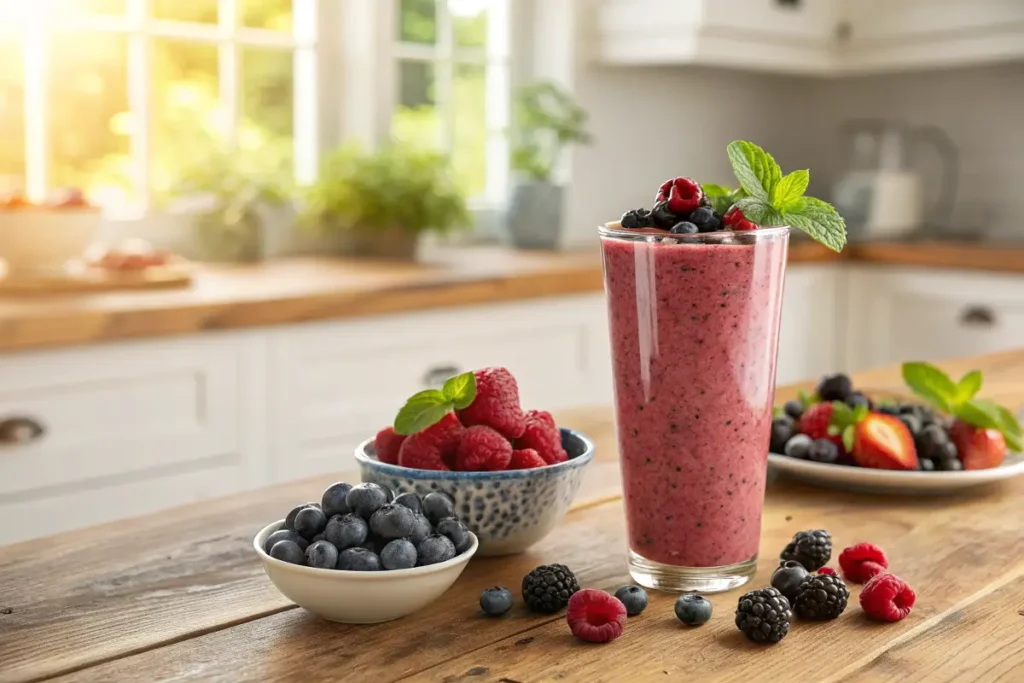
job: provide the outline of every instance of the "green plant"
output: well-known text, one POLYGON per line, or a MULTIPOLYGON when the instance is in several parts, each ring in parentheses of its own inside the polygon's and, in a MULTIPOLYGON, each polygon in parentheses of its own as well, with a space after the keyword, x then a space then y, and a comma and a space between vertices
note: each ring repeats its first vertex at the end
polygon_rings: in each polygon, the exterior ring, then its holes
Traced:
POLYGON ((304 207, 300 219, 303 225, 327 232, 348 231, 370 233, 396 228, 415 235, 431 230, 443 233, 470 224, 470 218, 464 195, 453 182, 450 163, 446 155, 391 142, 375 152, 365 152, 353 146, 346 146, 329 155, 323 162, 318 181, 307 189, 304 195, 304 207))
POLYGON ((587 113, 573 101, 572 97, 555 83, 545 81, 520 88, 516 91, 514 99, 513 124, 510 131, 511 143, 511 165, 513 170, 534 181, 545 182, 550 180, 552 172, 564 147, 570 144, 588 144, 593 139, 585 129, 587 113))

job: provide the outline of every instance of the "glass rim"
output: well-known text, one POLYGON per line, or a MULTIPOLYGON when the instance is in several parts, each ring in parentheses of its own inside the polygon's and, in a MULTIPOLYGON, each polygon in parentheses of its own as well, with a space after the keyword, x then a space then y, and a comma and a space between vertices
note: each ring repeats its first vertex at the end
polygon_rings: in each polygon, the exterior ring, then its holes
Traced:
POLYGON ((759 227, 755 230, 745 231, 721 230, 712 232, 681 235, 673 234, 658 228, 623 228, 620 223, 616 221, 598 226, 599 236, 603 239, 608 238, 626 241, 639 241, 655 244, 666 238, 682 244, 690 243, 695 244, 708 242, 713 243, 720 243, 727 238, 741 236, 756 241, 786 235, 790 232, 790 226, 759 227))

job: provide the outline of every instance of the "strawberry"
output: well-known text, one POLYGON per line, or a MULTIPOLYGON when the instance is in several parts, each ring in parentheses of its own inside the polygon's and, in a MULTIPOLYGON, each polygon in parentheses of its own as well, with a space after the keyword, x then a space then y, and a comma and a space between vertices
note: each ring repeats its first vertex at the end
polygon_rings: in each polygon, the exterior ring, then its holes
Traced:
POLYGON ((827 402, 821 402, 809 406, 800 418, 800 432, 814 440, 821 439, 826 439, 833 442, 843 453, 843 443, 840 435, 830 433, 829 429, 835 409, 833 403, 827 402))
POLYGON ((964 470, 972 470, 987 469, 997 467, 1002 463, 1007 450, 1006 440, 999 430, 990 428, 986 429, 969 424, 961 420, 955 420, 950 430, 950 436, 957 448, 964 470))
POLYGON ((841 433, 844 446, 858 465, 869 468, 895 470, 917 470, 918 460, 913 438, 905 424, 898 417, 870 411, 863 405, 853 409, 844 404, 837 404, 834 411, 831 427, 841 433))

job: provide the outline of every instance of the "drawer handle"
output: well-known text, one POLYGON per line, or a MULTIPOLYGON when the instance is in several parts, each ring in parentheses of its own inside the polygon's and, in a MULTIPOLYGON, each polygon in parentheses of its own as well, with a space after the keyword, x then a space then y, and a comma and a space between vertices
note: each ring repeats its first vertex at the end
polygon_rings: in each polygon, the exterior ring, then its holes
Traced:
POLYGON ((0 446, 11 446, 25 444, 39 439, 46 433, 44 428, 36 419, 20 416, 0 419, 0 446))
POLYGON ((456 375, 460 374, 460 369, 454 365, 442 365, 430 368, 425 374, 422 379, 422 384, 428 388, 440 388, 446 380, 456 375))
POLYGON ((960 324, 964 326, 993 327, 996 323, 996 317, 991 308, 984 306, 979 306, 976 305, 965 308, 960 317, 960 324))

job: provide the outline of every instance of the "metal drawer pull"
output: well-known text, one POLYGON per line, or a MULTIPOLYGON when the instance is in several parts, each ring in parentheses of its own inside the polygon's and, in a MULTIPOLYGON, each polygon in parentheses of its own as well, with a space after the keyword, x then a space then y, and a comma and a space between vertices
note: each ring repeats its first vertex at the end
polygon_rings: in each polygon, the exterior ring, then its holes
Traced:
POLYGON ((422 384, 426 387, 431 388, 440 388, 446 380, 461 373, 459 369, 456 365, 443 365, 431 368, 426 372, 422 380, 422 384))
POLYGON ((45 433, 44 427, 37 421, 28 417, 16 416, 0 420, 0 446, 10 446, 24 444, 41 438, 45 433))
POLYGON ((996 323, 996 317, 991 308, 984 306, 968 306, 962 313, 960 317, 960 324, 966 326, 993 327, 996 323))

